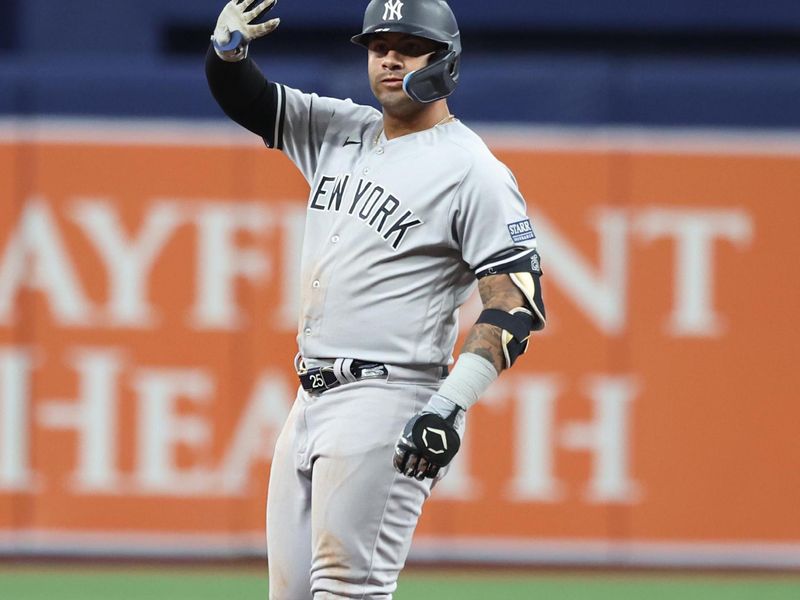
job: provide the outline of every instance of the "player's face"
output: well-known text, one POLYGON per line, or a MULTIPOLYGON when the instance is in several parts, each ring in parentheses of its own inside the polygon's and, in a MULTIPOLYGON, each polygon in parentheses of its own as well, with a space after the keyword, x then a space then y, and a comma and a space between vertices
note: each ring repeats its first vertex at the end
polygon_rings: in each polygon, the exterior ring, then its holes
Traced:
POLYGON ((402 113, 413 112, 419 108, 405 93, 402 86, 405 75, 426 66, 431 56, 437 48, 437 44, 431 40, 401 33, 385 33, 373 35, 368 46, 368 68, 371 87, 374 94, 384 109, 402 113))

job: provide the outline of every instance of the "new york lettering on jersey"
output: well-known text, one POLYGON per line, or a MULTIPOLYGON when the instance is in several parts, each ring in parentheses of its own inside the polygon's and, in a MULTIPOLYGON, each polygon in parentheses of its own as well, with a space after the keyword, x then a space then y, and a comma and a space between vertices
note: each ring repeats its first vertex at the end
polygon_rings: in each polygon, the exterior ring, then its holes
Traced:
POLYGON ((381 186, 370 180, 363 178, 353 181, 350 173, 334 176, 322 175, 310 197, 309 210, 343 212, 364 222, 387 242, 395 251, 399 248, 409 230, 422 225, 423 221, 416 217, 413 210, 405 208, 401 200, 381 186))

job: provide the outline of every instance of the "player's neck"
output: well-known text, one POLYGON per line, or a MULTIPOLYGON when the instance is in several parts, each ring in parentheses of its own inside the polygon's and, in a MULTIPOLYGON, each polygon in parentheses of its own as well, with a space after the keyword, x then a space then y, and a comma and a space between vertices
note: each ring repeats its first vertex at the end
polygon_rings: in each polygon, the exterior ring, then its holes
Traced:
POLYGON ((387 139, 392 139, 432 128, 446 120, 450 114, 446 101, 442 100, 426 106, 423 110, 407 115, 396 115, 384 109, 383 122, 384 132, 387 139))

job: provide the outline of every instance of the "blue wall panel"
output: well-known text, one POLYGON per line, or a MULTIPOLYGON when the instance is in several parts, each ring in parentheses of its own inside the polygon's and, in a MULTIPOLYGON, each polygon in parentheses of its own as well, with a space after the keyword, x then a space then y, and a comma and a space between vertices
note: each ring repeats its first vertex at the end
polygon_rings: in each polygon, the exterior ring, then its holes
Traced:
POLYGON ((750 124, 765 127, 800 127, 800 61, 710 59, 705 61, 660 58, 645 62, 635 62, 622 74, 623 80, 622 92, 611 121, 636 122, 660 125, 700 125, 735 126, 750 124))
MULTIPOLYGON (((673 0, 666 2, 619 0, 504 0, 488 4, 478 0, 453 0, 452 4, 464 29, 475 31, 529 30, 690 32, 695 31, 711 31, 800 32, 800 0, 728 0, 673 0)), ((51 0, 3 0, 11 6, 3 15, 5 21, 13 17, 13 7, 19 12, 16 30, 23 32, 18 41, 25 51, 39 53, 88 52, 157 52, 160 38, 167 25, 183 24, 212 29, 224 0, 97 0, 82 2, 55 2, 51 0)), ((286 28, 341 28, 354 31, 359 28, 366 2, 355 0, 342 1, 320 0, 281 0, 273 13, 283 18, 286 28)))
MULTIPOLYGON (((574 125, 621 124, 800 127, 800 50, 758 55, 736 47, 734 56, 712 51, 650 54, 587 50, 526 50, 481 53, 466 47, 461 84, 451 106, 464 119, 486 121, 527 121, 574 125)), ((5 18, 0 21, 0 114, 23 114, 222 117, 207 90, 203 73, 203 50, 177 57, 164 52, 169 26, 210 33, 223 0, 96 0, 81 2, 54 2, 50 0, 3 0, 5 18)), ((470 37, 487 30, 629 31, 644 36, 649 32, 775 32, 800 38, 800 0, 718 1, 677 0, 658 2, 619 0, 504 0, 490 5, 476 0, 453 0, 453 5, 470 37)), ((269 40, 254 47, 269 77, 317 93, 373 102, 367 85, 363 52, 349 46, 342 30, 358 30, 365 1, 282 0, 274 12, 284 18, 284 44, 280 53, 270 53, 269 40), (330 56, 295 54, 284 45, 293 28, 317 28, 340 52, 330 56)))
MULTIPOLYGON (((702 61, 660 57, 632 60, 598 56, 589 58, 570 54, 533 54, 514 58, 485 56, 464 63, 462 84, 451 100, 452 109, 465 120, 510 122, 517 121, 575 125, 619 124, 642 125, 800 127, 800 61, 761 64, 757 61, 736 61, 713 59, 702 61)), ((158 63, 122 59, 77 63, 66 59, 45 61, 28 60, 11 64, 0 62, 0 112, 16 114, 99 115, 206 118, 223 117, 207 90, 201 56, 196 59, 158 63)), ((271 79, 324 95, 352 98, 355 102, 374 103, 367 82, 363 61, 335 65, 322 65, 314 59, 297 59, 277 61, 265 69, 271 79)))

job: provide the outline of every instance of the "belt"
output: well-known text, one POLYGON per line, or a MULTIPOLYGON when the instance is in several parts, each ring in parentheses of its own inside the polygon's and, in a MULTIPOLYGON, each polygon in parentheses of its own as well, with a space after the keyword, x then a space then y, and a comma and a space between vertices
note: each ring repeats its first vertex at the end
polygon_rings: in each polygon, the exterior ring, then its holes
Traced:
POLYGON ((304 361, 298 353, 295 359, 295 368, 302 386, 309 394, 318 394, 345 384, 367 379, 386 379, 388 375, 388 369, 384 364, 353 359, 337 359, 330 365, 312 368, 306 368, 304 361))

